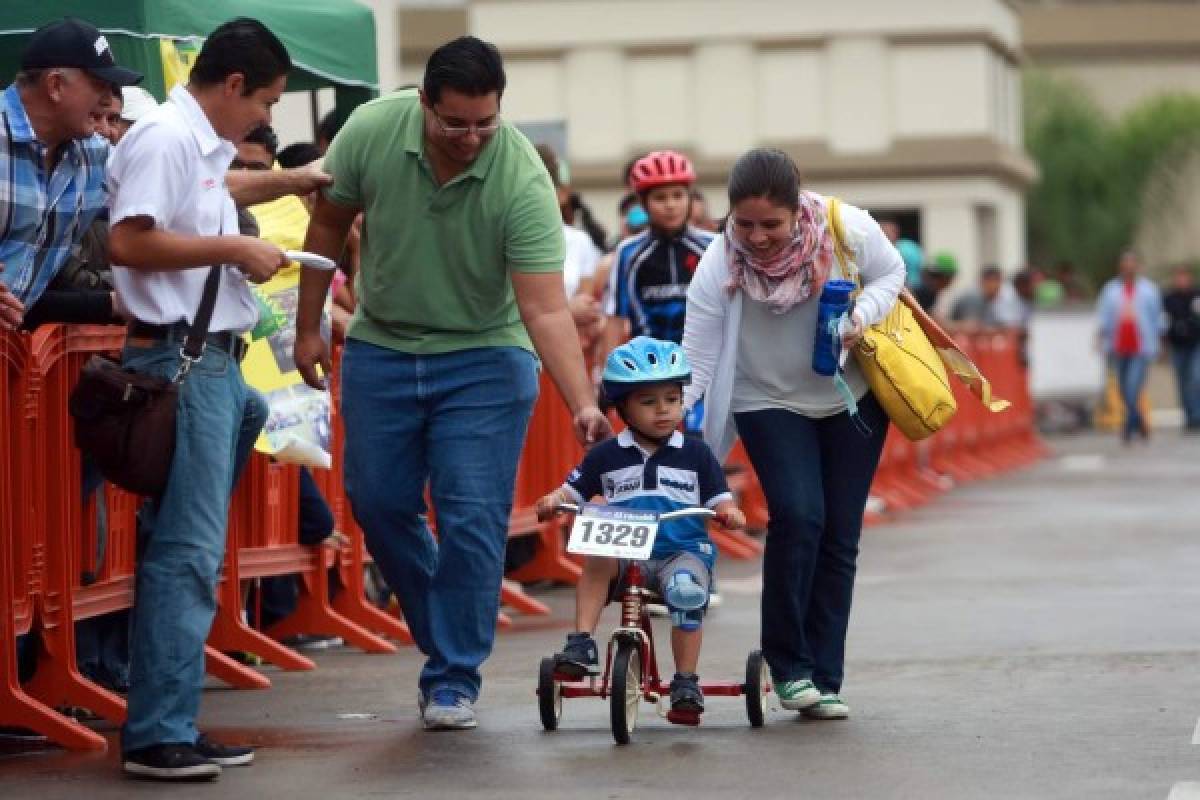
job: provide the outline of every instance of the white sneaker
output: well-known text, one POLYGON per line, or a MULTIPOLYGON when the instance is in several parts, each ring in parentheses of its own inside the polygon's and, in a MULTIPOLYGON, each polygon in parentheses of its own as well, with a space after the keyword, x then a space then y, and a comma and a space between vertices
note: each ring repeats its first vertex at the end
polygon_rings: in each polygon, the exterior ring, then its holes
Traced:
POLYGON ((440 688, 434 690, 427 700, 422 693, 419 699, 424 728, 428 730, 463 730, 477 728, 477 721, 471 700, 464 695, 452 689, 440 688))
POLYGON ((775 684, 774 689, 780 700, 781 705, 784 709, 796 711, 803 711, 821 702, 822 696, 811 680, 793 680, 775 684))
POLYGON ((837 693, 825 693, 820 696, 819 702, 806 708, 803 713, 810 718, 822 720, 836 720, 848 718, 849 708, 837 693))

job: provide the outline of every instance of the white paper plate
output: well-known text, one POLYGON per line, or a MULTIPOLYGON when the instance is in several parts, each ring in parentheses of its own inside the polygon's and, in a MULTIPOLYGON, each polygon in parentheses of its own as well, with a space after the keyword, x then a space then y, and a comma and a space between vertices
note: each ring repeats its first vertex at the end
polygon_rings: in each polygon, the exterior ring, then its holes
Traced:
POLYGON ((336 269, 336 263, 332 260, 320 255, 303 251, 286 251, 285 255, 291 260, 299 263, 303 266, 323 270, 331 271, 336 269))

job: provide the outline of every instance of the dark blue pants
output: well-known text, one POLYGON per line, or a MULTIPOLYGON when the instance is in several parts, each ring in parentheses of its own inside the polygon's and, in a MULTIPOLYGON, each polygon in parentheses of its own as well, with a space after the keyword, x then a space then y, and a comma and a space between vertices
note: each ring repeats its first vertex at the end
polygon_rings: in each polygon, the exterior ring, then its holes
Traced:
POLYGON ((847 413, 816 420, 781 408, 735 414, 737 428, 767 499, 769 522, 764 554, 761 641, 763 653, 777 682, 810 678, 822 692, 840 692, 843 679, 844 654, 863 513, 887 431, 888 419, 869 392, 860 403, 859 412, 871 433, 861 433, 847 413))
POLYGON ((1184 412, 1184 422, 1186 429, 1200 429, 1200 344, 1195 344, 1189 347, 1172 346, 1171 351, 1172 361, 1175 371, 1181 406, 1184 412))

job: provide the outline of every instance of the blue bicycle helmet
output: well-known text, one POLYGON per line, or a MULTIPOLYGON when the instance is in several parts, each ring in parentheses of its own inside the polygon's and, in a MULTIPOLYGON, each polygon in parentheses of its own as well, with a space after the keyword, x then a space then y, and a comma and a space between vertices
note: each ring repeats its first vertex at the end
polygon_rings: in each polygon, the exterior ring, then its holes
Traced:
POLYGON ((640 386, 669 382, 687 384, 691 379, 691 370, 683 351, 678 344, 645 336, 639 336, 613 350, 607 358, 602 378, 603 390, 608 401, 615 403, 640 386))

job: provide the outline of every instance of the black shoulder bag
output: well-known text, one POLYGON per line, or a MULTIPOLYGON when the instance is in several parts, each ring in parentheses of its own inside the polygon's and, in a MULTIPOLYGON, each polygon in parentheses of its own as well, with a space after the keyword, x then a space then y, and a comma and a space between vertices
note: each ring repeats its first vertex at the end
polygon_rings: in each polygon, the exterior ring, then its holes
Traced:
POLYGON ((211 267, 207 277, 199 308, 180 352, 181 364, 171 380, 141 374, 124 368, 112 358, 94 354, 85 365, 69 400, 69 410, 75 422, 75 444, 92 458, 107 480, 128 491, 153 497, 163 492, 170 474, 176 439, 176 419, 179 389, 193 365, 202 358, 219 287, 221 267, 211 267))

